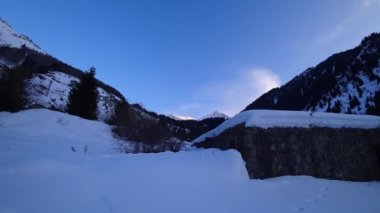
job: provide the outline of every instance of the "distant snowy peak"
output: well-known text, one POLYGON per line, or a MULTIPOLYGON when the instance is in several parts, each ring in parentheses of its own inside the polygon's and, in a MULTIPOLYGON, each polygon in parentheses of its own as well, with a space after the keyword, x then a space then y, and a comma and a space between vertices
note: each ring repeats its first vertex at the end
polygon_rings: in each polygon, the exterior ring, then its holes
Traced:
POLYGON ((16 48, 21 48, 24 46, 28 48, 44 54, 46 54, 46 52, 44 51, 29 38, 27 36, 20 34, 13 30, 11 26, 3 20, 0 17, 0 47, 2 46, 6 46, 16 48))
POLYGON ((221 118, 228 119, 231 117, 223 113, 216 111, 214 111, 214 112, 205 116, 200 119, 201 120, 212 118, 221 118))
POLYGON ((214 112, 198 119, 192 118, 194 117, 179 115, 175 114, 171 114, 167 115, 169 117, 173 119, 178 121, 195 120, 201 121, 206 119, 213 118, 220 118, 227 119, 231 118, 227 115, 223 113, 216 111, 214 111, 214 112))
POLYGON ((195 120, 194 118, 189 116, 185 116, 173 114, 170 114, 167 116, 175 120, 182 121, 191 120, 195 120))

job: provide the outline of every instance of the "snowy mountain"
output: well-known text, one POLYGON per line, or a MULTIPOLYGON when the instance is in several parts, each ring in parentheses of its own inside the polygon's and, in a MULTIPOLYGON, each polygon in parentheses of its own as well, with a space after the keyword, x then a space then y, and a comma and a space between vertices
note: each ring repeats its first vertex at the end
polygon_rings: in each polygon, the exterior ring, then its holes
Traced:
POLYGON ((343 212, 347 213, 366 212, 380 212, 378 197, 380 190, 380 182, 354 182, 338 181, 302 176, 287 176, 261 180, 249 180, 244 161, 239 153, 233 150, 223 151, 214 149, 182 151, 175 153, 168 152, 156 154, 119 154, 118 141, 114 139, 110 126, 101 122, 91 121, 74 116, 44 109, 33 109, 16 113, 0 112, 0 190, 0 212, 63 212, 165 212, 169 213, 180 212, 271 212, 278 213, 307 212, 313 213, 322 212, 343 212))
POLYGON ((223 113, 216 111, 214 111, 214 112, 205 116, 198 120, 202 120, 212 118, 220 118, 227 119, 231 118, 227 115, 223 113))
MULTIPOLYGON (((27 69, 27 76, 25 81, 26 103, 26 108, 46 108, 65 112, 68 101, 69 93, 73 86, 79 79, 83 72, 47 54, 25 36, 23 36, 16 32, 5 22, 1 20, 0 33, 0 79, 3 73, 12 71, 12 69, 20 69, 21 66, 27 69)), ((125 119, 129 119, 128 126, 134 130, 130 132, 126 136, 139 140, 146 138, 157 141, 175 138, 183 140, 191 140, 219 125, 224 120, 215 120, 206 122, 199 122, 189 117, 174 115, 169 118, 163 115, 159 115, 146 109, 138 104, 132 104, 128 103, 120 92, 108 85, 98 80, 97 82, 99 95, 98 108, 98 120, 103 121, 110 121, 114 114, 119 102, 123 102, 128 106, 120 116, 128 114, 125 119), (153 128, 158 125, 161 129, 153 128)))
POLYGON ((223 113, 216 111, 214 111, 214 112, 202 117, 198 119, 196 119, 190 116, 186 116, 174 114, 171 114, 167 115, 168 117, 173 119, 176 120, 181 121, 192 120, 196 120, 201 121, 207 119, 220 118, 224 119, 228 119, 231 118, 227 115, 223 113))
MULTIPOLYGON (((0 78, 3 73, 22 66, 28 67, 28 75, 25 86, 26 96, 26 108, 48 108, 65 112, 69 93, 75 82, 78 82, 82 71, 64 63, 49 55, 38 47, 33 41, 26 36, 20 34, 13 30, 10 25, 0 19, 0 78)), ((104 121, 109 119, 112 115, 117 102, 125 99, 118 91, 102 82, 98 81, 98 91, 100 96, 98 104, 98 119, 104 121)))
POLYGON ((298 110, 311 111, 332 112, 352 114, 371 114, 380 115, 380 33, 375 33, 364 38, 359 46, 353 49, 333 55, 315 67, 308 69, 281 87, 273 89, 260 97, 248 106, 244 110, 259 109, 298 110))
POLYGON ((44 51, 29 38, 27 36, 20 34, 13 30, 11 26, 3 20, 0 17, 0 46, 6 46, 16 48, 21 48, 24 46, 30 49, 34 50, 43 54, 47 53, 44 51))

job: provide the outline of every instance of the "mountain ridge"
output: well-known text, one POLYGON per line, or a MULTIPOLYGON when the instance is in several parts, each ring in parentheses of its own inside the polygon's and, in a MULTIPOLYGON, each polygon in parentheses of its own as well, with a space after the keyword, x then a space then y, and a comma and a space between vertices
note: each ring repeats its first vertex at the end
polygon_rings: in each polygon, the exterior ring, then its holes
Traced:
POLYGON ((343 113, 350 114, 367 114, 380 115, 380 33, 373 33, 363 39, 359 46, 349 50, 334 54, 316 66, 307 69, 279 88, 275 88, 264 94, 247 106, 244 110, 259 109, 291 110, 314 111, 343 113))
POLYGON ((7 46, 11 47, 20 48, 24 46, 30 49, 34 50, 43 54, 48 54, 43 50, 28 37, 13 30, 12 26, 0 17, 0 27, 1 31, 0 38, 0 46, 7 46))
MULTIPOLYGON (((61 61, 48 54, 42 50, 27 37, 20 34, 13 30, 9 24, 1 20, 0 25, 0 58, 0 79, 3 73, 9 72, 22 66, 27 67, 27 74, 25 78, 25 93, 26 98, 25 109, 40 108, 44 108, 67 113, 66 108, 70 91, 73 86, 79 81, 83 71, 61 61)), ((125 105, 118 112, 123 117, 129 121, 128 128, 135 130, 119 136, 128 140, 152 140, 156 141, 169 140, 172 138, 177 138, 181 140, 191 140, 209 130, 224 121, 220 119, 215 119, 203 122, 195 121, 190 122, 184 121, 178 121, 148 110, 138 104, 130 104, 122 94, 116 89, 97 79, 97 88, 99 95, 97 119, 104 122, 114 124, 117 108, 120 104, 125 105), (155 133, 152 138, 146 137, 148 132, 155 133), (156 129, 153 127, 160 127, 156 129)))

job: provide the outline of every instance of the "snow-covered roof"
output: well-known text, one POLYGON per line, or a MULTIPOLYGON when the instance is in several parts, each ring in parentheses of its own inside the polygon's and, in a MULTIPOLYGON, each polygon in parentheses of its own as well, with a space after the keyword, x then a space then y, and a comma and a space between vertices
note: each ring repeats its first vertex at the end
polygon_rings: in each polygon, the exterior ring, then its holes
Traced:
POLYGON ((342 114, 334 113, 299 111, 289 111, 267 110, 248 110, 250 111, 245 111, 227 120, 216 128, 202 135, 192 142, 201 142, 207 137, 215 137, 227 129, 235 126, 239 124, 245 124, 246 127, 259 127, 263 128, 278 127, 302 127, 300 128, 319 127, 344 128, 364 128, 362 129, 380 128, 380 116, 364 115, 342 114))

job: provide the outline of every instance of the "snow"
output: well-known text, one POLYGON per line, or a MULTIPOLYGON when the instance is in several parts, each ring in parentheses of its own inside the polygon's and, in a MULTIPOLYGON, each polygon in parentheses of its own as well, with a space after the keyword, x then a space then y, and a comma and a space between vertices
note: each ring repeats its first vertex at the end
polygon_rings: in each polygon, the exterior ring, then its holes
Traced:
POLYGON ((278 96, 274 97, 273 102, 273 103, 275 106, 278 102, 278 97, 276 97, 278 96))
POLYGON ((380 182, 363 182, 359 183, 318 179, 304 176, 292 177, 288 176, 262 180, 249 180, 244 163, 238 151, 222 151, 213 149, 181 152, 177 153, 143 154, 121 154, 117 152, 116 142, 111 133, 111 127, 100 122, 86 120, 73 116, 44 109, 35 109, 14 113, 0 112, 0 213, 19 212, 135 212, 242 212, 344 212, 348 213, 361 212, 380 212, 378 197, 380 190, 380 182), (71 151, 71 147, 76 148, 76 152, 71 151), (85 153, 85 146, 89 150, 85 153))
POLYGON ((11 26, 0 18, 0 46, 7 46, 16 48, 20 48, 24 45, 28 48, 34 50, 43 54, 47 53, 44 51, 26 36, 20 34, 14 31, 11 26))
POLYGON ((107 92, 103 89, 99 87, 96 89, 98 90, 99 98, 98 105, 97 103, 98 109, 98 120, 105 121, 109 120, 113 116, 117 101, 120 101, 120 98, 114 95, 107 92))
POLYGON ((205 116, 198 120, 202 120, 210 118, 222 118, 227 119, 231 118, 227 115, 223 113, 216 111, 214 111, 214 112, 205 116))
POLYGON ((1 140, 0 151, 7 150, 15 154, 28 156, 37 155, 44 153, 44 155, 67 155, 66 151, 71 151, 71 147, 82 151, 87 144, 89 153, 100 154, 116 153, 114 145, 116 141, 112 135, 111 126, 107 125, 102 122, 92 121, 69 115, 64 113, 52 111, 45 109, 32 109, 14 113, 0 112, 0 136, 1 140))
POLYGON ((13 68, 17 65, 19 64, 12 62, 9 60, 3 59, 5 58, 0 58, 0 67, 3 66, 7 67, 8 68, 13 68))
POLYGON ((45 74, 37 74, 27 81, 27 92, 28 102, 32 105, 39 104, 45 107, 53 107, 60 110, 64 110, 66 107, 68 101, 68 97, 71 89, 71 84, 79 81, 79 79, 61 72, 56 71, 52 71, 45 74))
POLYGON ((246 127, 259 127, 263 128, 278 127, 302 127, 300 128, 319 127, 344 128, 362 128, 367 129, 376 128, 380 128, 380 116, 363 115, 343 114, 319 112, 297 111, 259 110, 251 110, 242 112, 235 116, 227 120, 214 129, 202 135, 192 142, 199 142, 203 141, 208 137, 215 137, 227 129, 235 126, 239 124, 245 124, 246 127))
POLYGON ((168 117, 172 118, 172 119, 180 121, 195 120, 194 118, 190 116, 186 116, 174 114, 169 114, 168 117))
MULTIPOLYGON (((339 86, 340 94, 334 97, 331 96, 331 94, 327 94, 324 98, 323 97, 318 105, 317 103, 316 111, 326 111, 329 106, 332 108, 339 102, 341 105, 340 111, 344 113, 363 114, 367 113, 367 105, 371 106, 375 106, 374 99, 376 91, 380 91, 380 83, 378 79, 371 80, 363 71, 359 71, 356 77, 361 80, 362 84, 359 85, 358 83, 354 81, 347 82, 346 83, 347 79, 343 79, 339 86), (357 99, 359 103, 355 106, 351 106, 350 102, 353 98, 357 99), (326 99, 331 101, 326 102, 322 101, 326 99), (323 106, 318 106, 321 104, 323 106)), ((373 73, 378 76, 377 71, 379 68, 374 68, 373 73)))
MULTIPOLYGON (((69 94, 73 83, 77 82, 80 80, 73 76, 57 71, 50 71, 44 74, 35 74, 32 78, 27 80, 26 88, 28 103, 28 107, 39 105, 43 106, 43 107, 56 109, 61 111, 65 111, 68 101, 69 94)), ((107 92, 101 88, 97 88, 99 94, 98 109, 98 119, 102 121, 108 120, 113 114, 116 102, 116 100, 121 100, 114 95, 107 92)))
POLYGON ((168 117, 172 118, 172 119, 180 121, 195 120, 201 121, 202 120, 210 118, 222 118, 226 119, 230 118, 230 117, 220 112, 216 111, 214 111, 214 112, 207 115, 199 119, 196 119, 190 116, 186 116, 174 114, 169 114, 168 117))

